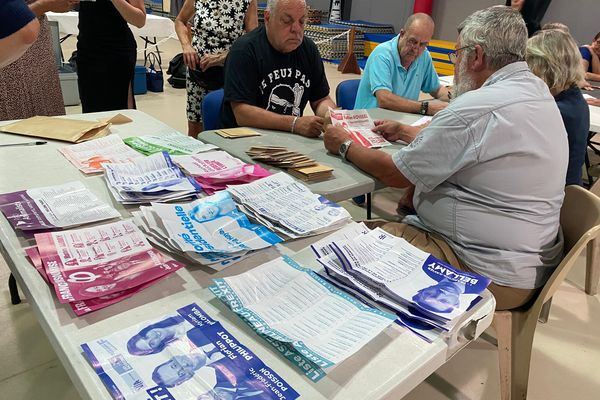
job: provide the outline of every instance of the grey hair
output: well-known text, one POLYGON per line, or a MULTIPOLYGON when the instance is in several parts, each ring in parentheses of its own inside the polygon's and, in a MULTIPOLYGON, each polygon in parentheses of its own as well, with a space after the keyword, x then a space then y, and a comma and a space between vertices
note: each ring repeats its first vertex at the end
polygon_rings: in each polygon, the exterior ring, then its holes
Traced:
POLYGON ((570 30, 568 26, 562 23, 558 22, 550 22, 552 23, 547 23, 542 26, 541 30, 548 30, 553 29, 560 30, 566 33, 570 33, 570 30))
MULTIPOLYGON (((272 12, 275 10, 278 4, 281 0, 268 0, 267 2, 266 9, 267 11, 272 12)), ((306 1, 304 0, 301 1, 304 2, 306 5, 306 1)))
MULTIPOLYGON (((480 45, 485 53, 487 67, 491 69, 496 70, 514 62, 524 60, 526 51, 526 44, 528 35, 525 23, 519 12, 509 7, 503 6, 495 6, 472 13, 458 27, 461 47, 480 45)), ((465 51, 471 51, 471 48, 465 48, 465 51)))
POLYGON ((576 43, 570 34, 557 29, 541 30, 527 41, 527 47, 526 60, 532 72, 546 82, 552 93, 557 94, 576 84, 584 79, 583 69, 581 67, 581 57, 576 43))
POLYGON ((409 17, 406 21, 403 27, 404 31, 408 31, 413 24, 417 22, 425 22, 431 24, 433 27, 434 23, 434 22, 432 18, 427 14, 423 13, 416 13, 409 16, 409 17))

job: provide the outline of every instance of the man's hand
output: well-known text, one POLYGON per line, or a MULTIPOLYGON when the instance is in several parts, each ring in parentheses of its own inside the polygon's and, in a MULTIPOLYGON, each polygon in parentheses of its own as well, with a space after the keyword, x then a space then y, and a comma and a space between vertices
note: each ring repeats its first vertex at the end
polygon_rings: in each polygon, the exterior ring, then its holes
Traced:
POLYGON ((422 129, 426 127, 429 123, 427 123, 417 126, 408 125, 395 121, 375 120, 375 127, 371 130, 374 132, 382 135, 387 140, 393 142, 400 140, 408 143, 412 142, 422 129))
POLYGON ((193 69, 197 69, 198 68, 196 67, 200 65, 200 59, 196 50, 191 44, 187 44, 189 45, 184 45, 182 49, 183 51, 183 56, 185 65, 189 68, 193 69))
POLYGON ((199 62, 200 68, 203 72, 204 71, 209 68, 215 66, 221 66, 224 64, 225 56, 224 58, 224 53, 219 53, 215 54, 207 54, 201 57, 199 62))
POLYGON ((325 147, 329 152, 333 154, 338 155, 341 144, 352 138, 350 136, 342 127, 329 125, 326 128, 324 135, 324 143, 325 147))
POLYGON ((433 116, 433 115, 447 107, 449 103, 436 100, 434 101, 430 101, 428 105, 428 108, 427 115, 433 116))
POLYGON ((302 136, 314 138, 319 137, 323 130, 324 124, 324 119, 320 117, 316 116, 305 116, 301 117, 298 117, 294 126, 294 133, 302 136))

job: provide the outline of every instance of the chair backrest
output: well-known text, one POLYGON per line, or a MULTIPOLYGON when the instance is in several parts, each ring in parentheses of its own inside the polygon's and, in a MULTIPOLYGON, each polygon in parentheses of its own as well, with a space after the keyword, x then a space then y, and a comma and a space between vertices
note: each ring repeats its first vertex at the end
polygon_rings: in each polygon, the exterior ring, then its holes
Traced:
POLYGON ((336 89, 336 100, 337 106, 343 108, 341 109, 353 110, 357 94, 360 79, 353 80, 349 80, 343 81, 339 83, 336 89))
POLYGON ((202 113, 204 128, 206 130, 216 130, 219 126, 222 102, 223 102, 224 93, 223 89, 219 89, 208 93, 204 98, 202 104, 202 113))
POLYGON ((570 185, 565 188, 565 197, 560 216, 560 222, 563 232, 565 244, 564 251, 565 256, 559 265, 548 280, 533 307, 538 306, 541 311, 541 306, 552 297, 574 264, 581 251, 584 250, 589 242, 600 235, 600 197, 581 187, 576 185, 570 185))

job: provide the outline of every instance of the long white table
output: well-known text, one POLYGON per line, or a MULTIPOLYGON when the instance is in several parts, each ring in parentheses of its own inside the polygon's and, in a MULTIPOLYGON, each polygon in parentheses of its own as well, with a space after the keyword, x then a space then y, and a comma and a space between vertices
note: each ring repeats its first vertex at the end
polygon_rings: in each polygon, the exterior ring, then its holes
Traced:
MULTIPOLYGON (((318 182, 307 183, 308 187, 314 192, 322 195, 332 201, 337 202, 385 188, 383 184, 351 163, 343 161, 339 156, 328 153, 324 147, 323 140, 319 138, 309 138, 284 132, 260 129, 253 129, 261 133, 261 136, 250 137, 246 138, 228 139, 224 138, 213 131, 206 131, 199 134, 198 139, 213 144, 226 150, 233 155, 247 162, 253 162, 251 158, 245 153, 251 146, 258 145, 284 146, 291 150, 304 154, 320 163, 334 168, 333 174, 334 178, 318 182)), ((414 114, 397 112, 381 109, 371 109, 367 111, 373 119, 388 119, 397 120, 407 124, 417 121, 421 116, 414 114)), ((380 148, 386 152, 392 154, 406 145, 395 142, 393 145, 380 148)), ((280 169, 265 165, 266 168, 276 171, 280 169)))
MULTIPOLYGON (((122 302, 79 318, 74 316, 69 307, 58 303, 53 292, 26 259, 23 248, 33 244, 33 240, 16 234, 2 214, 0 218, 0 250, 53 347, 82 398, 87 399, 110 399, 109 393, 81 354, 80 344, 109 334, 121 328, 169 313, 179 307, 195 302, 258 355, 263 361, 274 369, 306 399, 398 399, 407 393, 489 326, 495 305, 493 297, 486 291, 484 298, 473 310, 459 330, 451 337, 429 344, 397 325, 392 325, 360 351, 337 367, 326 377, 317 383, 312 383, 252 331, 206 289, 212 278, 238 274, 284 254, 290 255, 304 265, 317 267, 310 251, 301 251, 316 238, 291 242, 261 251, 240 263, 219 273, 214 273, 202 266, 189 266, 157 284, 122 302)), ((44 146, 0 147, 0 193, 63 183, 72 180, 79 180, 102 199, 113 204, 125 218, 134 207, 124 207, 113 200, 101 176, 84 176, 56 150, 67 143, 51 141, 44 146)), ((112 127, 113 132, 124 137, 135 135, 163 134, 174 130, 140 111, 126 110, 121 112, 133 119, 132 123, 112 127)), ((0 133, 0 144, 32 141, 29 137, 0 133)), ((83 119, 108 118, 115 112, 68 116, 83 119)))

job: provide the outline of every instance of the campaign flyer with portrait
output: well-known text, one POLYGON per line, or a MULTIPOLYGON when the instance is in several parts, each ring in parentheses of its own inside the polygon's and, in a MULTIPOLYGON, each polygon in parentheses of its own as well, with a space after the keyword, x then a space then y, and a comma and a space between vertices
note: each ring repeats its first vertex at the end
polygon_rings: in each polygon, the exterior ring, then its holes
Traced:
POLYGON ((83 353, 115 399, 140 400, 201 400, 234 399, 255 400, 280 399, 292 400, 298 398, 299 394, 273 370, 262 362, 254 353, 241 343, 218 322, 214 320, 196 304, 191 304, 158 319, 134 325, 105 337, 81 345, 83 353))
POLYGON ((367 148, 375 148, 392 145, 384 137, 379 134, 372 131, 375 125, 368 113, 366 109, 352 110, 339 110, 329 109, 330 115, 333 126, 340 126, 346 130, 350 135, 353 141, 367 148))

